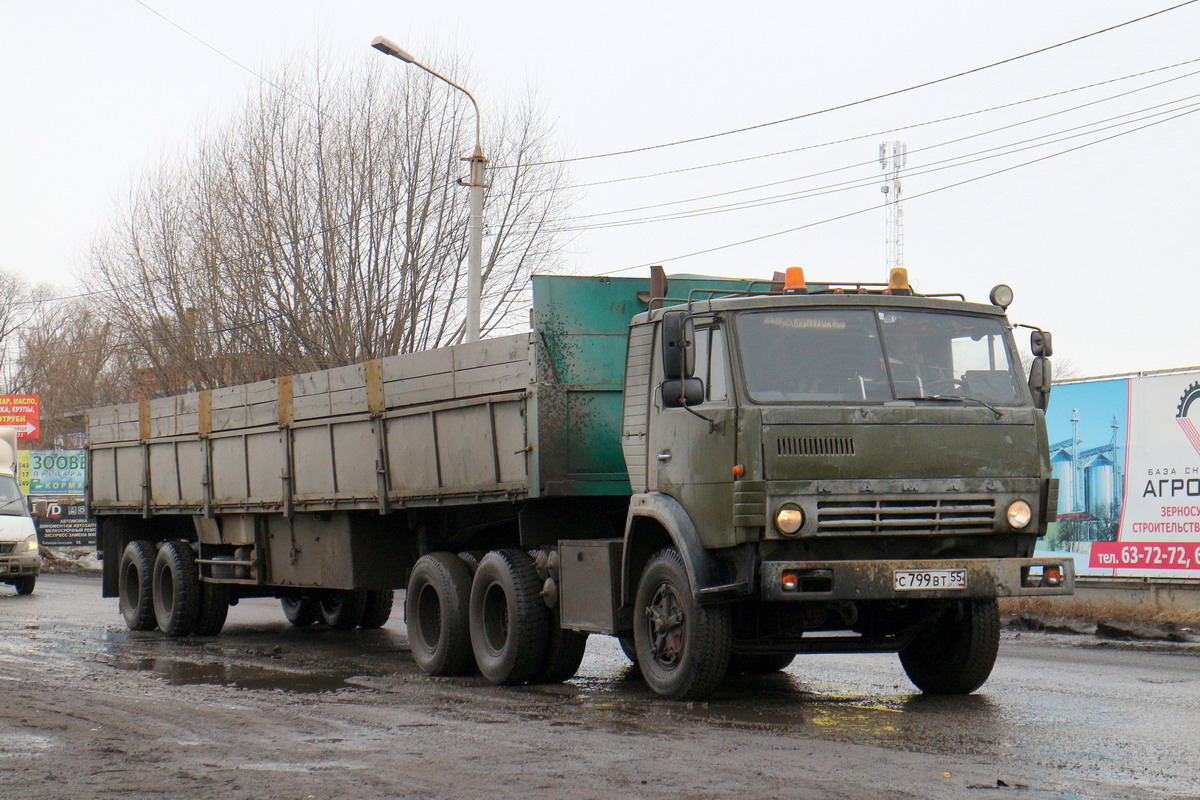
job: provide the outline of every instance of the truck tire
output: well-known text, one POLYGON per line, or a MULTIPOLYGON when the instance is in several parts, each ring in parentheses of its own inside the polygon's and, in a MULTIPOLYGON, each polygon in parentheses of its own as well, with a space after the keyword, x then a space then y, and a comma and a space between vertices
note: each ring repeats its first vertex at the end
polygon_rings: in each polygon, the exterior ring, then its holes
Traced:
POLYGON ((223 628, 228 614, 230 597, 228 585, 200 582, 200 602, 194 633, 200 636, 217 636, 223 628))
POLYGON ((534 683, 561 683, 575 677, 583 660, 589 633, 560 628, 558 609, 548 611, 548 630, 544 661, 534 679, 534 683))
POLYGON ((982 686, 991 673, 997 655, 1000 636, 1000 625, 997 601, 964 601, 958 614, 948 613, 899 652, 900 661, 910 680, 923 692, 929 694, 969 694, 982 686))
POLYGON ((160 546, 154 565, 152 586, 154 613, 159 629, 168 636, 179 637, 191 634, 194 630, 198 617, 200 602, 200 584, 193 550, 187 541, 167 541, 160 546))
POLYGON ((298 627, 304 627, 312 625, 322 618, 319 606, 315 600, 307 596, 289 596, 280 598, 281 604, 285 617, 291 625, 298 627))
POLYGON ((337 590, 321 596, 318 602, 322 618, 329 627, 336 630, 352 630, 358 627, 362 620, 366 599, 366 592, 358 590, 337 590))
POLYGON ((16 591, 17 595, 28 595, 33 592, 36 584, 36 575, 18 577, 11 582, 16 591))
POLYGON ((682 559, 674 548, 665 548, 651 558, 640 578, 633 615, 634 637, 639 667, 647 684, 658 694, 676 700, 699 699, 711 695, 725 677, 731 653, 732 635, 731 613, 728 606, 703 607, 696 604, 682 559))
POLYGON ((548 632, 548 613, 541 596, 542 583, 533 558, 521 549, 492 550, 481 560, 473 581, 470 600, 470 638, 476 662, 485 678, 494 684, 513 685, 525 683, 535 678, 545 662, 548 632))
POLYGON ((462 560, 468 570, 469 575, 473 578, 474 574, 478 567, 479 563, 486 553, 482 551, 465 551, 458 553, 458 558, 462 560))
POLYGON ((407 588, 405 600, 405 618, 411 652, 418 667, 427 674, 441 676, 462 675, 473 671, 474 663, 469 630, 469 612, 471 588, 471 578, 467 567, 459 557, 449 552, 434 552, 421 557, 414 565, 407 588))
POLYGON ((359 626, 364 629, 375 629, 382 628, 389 619, 393 608, 394 598, 394 590, 389 589, 385 590, 368 590, 366 594, 363 613, 359 626))
POLYGON ((154 630, 157 626, 153 603, 153 570, 156 552, 152 543, 145 540, 136 540, 129 543, 123 551, 119 562, 118 577, 119 610, 129 629, 133 631, 145 631, 154 630))

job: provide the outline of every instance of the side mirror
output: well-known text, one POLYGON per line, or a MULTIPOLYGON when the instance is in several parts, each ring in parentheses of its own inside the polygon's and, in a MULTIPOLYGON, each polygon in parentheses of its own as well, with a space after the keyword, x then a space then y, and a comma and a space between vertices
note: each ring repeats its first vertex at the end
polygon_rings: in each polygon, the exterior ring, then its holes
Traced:
POLYGON ((1033 355, 1041 357, 1048 357, 1053 355, 1052 334, 1048 331, 1035 330, 1031 334, 1030 344, 1033 355))
POLYGON ((1045 411, 1048 406, 1052 382, 1052 371, 1051 362, 1046 358, 1039 355, 1032 362, 1029 379, 1029 387, 1033 396, 1034 405, 1041 410, 1045 411))
POLYGON ((692 346, 694 327, 691 319, 686 311, 675 310, 664 312, 661 324, 661 353, 664 378, 668 380, 675 380, 688 378, 693 374, 694 368, 695 352, 692 346))
POLYGON ((667 379, 661 384, 662 400, 665 407, 676 408, 701 404, 704 400, 704 392, 703 381, 698 378, 667 379))

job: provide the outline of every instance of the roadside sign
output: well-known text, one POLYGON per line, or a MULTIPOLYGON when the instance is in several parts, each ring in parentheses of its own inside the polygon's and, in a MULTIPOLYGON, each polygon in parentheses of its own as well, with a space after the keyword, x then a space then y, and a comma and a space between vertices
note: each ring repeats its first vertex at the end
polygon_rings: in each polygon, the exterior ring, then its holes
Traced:
POLYGON ((11 427, 17 429, 19 438, 36 439, 40 438, 40 395, 0 395, 0 427, 11 427))
POLYGON ((60 497, 48 503, 47 516, 37 522, 41 545, 50 547, 65 546, 88 547, 96 544, 97 521, 88 515, 86 506, 82 497, 60 497))
POLYGON ((86 476, 86 450, 34 450, 29 453, 29 473, 27 494, 81 495, 85 492, 86 476))

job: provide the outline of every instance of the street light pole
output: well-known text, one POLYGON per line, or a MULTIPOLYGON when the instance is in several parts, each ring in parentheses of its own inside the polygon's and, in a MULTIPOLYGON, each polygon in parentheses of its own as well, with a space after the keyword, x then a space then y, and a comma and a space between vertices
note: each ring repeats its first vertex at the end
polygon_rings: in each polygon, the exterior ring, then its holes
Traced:
POLYGON ((372 47, 390 56, 416 66, 465 94, 475 110, 475 147, 472 155, 461 160, 470 162, 470 182, 458 181, 469 187, 467 312, 464 335, 465 342, 477 342, 480 335, 480 315, 482 284, 483 191, 486 186, 486 160, 481 147, 481 117, 478 104, 470 91, 422 64, 406 51, 385 37, 377 36, 371 42, 372 47))

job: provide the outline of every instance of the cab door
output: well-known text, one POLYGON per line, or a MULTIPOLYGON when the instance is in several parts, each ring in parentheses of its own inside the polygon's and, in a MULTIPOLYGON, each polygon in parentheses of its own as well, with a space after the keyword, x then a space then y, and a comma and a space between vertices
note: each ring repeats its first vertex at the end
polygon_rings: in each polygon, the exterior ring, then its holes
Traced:
MULTIPOLYGON (((651 402, 649 440, 648 489, 672 496, 685 507, 707 548, 735 545, 732 517, 737 426, 737 407, 729 380, 730 370, 724 329, 718 319, 697 317, 692 342, 695 353, 694 377, 700 378, 704 386, 704 402, 687 408, 665 407, 662 401, 662 380, 661 359, 657 359, 654 372, 655 388, 651 402)), ((660 349, 661 326, 656 335, 656 354, 660 349)))

